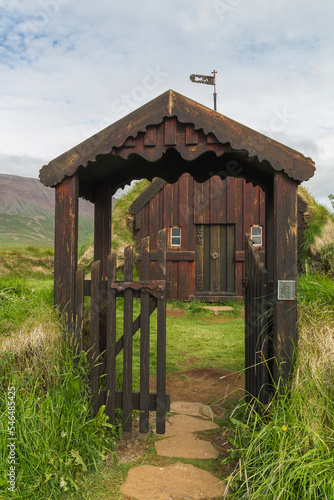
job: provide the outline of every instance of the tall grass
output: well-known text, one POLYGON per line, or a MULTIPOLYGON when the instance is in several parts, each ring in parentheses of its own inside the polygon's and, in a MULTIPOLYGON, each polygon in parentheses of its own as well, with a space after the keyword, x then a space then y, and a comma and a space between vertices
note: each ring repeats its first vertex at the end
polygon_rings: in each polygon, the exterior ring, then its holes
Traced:
POLYGON ((78 498, 85 498, 79 487, 86 472, 97 470, 98 465, 113 450, 115 429, 108 425, 104 406, 94 419, 90 406, 89 367, 84 351, 76 355, 71 347, 63 344, 64 331, 61 322, 52 308, 52 290, 26 280, 3 278, 1 282, 0 295, 2 302, 0 336, 0 377, 2 388, 0 399, 0 498, 33 498, 37 500, 65 498, 67 493, 77 493, 78 498), (9 491, 8 476, 10 465, 15 467, 15 491, 9 491), (9 461, 12 431, 15 437, 15 461, 13 466, 9 461), (15 429, 10 425, 12 418, 8 410, 10 398, 15 402, 15 429))
POLYGON ((275 397, 269 405, 261 406, 257 400, 250 405, 243 404, 238 407, 232 417, 234 433, 230 438, 232 446, 230 452, 231 458, 239 457, 239 465, 228 480, 233 493, 231 498, 240 499, 273 499, 328 500, 334 498, 334 322, 333 307, 334 303, 333 286, 326 277, 309 276, 301 278, 299 314, 299 339, 298 356, 293 380, 288 384, 280 383, 275 397))

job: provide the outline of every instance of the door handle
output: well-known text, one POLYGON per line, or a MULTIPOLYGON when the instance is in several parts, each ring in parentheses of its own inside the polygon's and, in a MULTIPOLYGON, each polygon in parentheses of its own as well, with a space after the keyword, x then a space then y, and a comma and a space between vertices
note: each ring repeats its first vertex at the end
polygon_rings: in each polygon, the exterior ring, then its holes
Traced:
POLYGON ((216 252, 213 252, 211 255, 211 256, 213 259, 217 259, 219 256, 220 255, 216 252))

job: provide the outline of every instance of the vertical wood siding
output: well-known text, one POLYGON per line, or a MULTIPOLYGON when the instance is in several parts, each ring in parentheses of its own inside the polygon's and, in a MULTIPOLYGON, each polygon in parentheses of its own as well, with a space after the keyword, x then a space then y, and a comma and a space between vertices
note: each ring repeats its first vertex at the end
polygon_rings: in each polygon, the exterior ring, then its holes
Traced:
POLYGON ((261 188, 245 182, 245 180, 231 177, 223 179, 215 175, 203 183, 196 183, 190 174, 186 173, 180 177, 178 182, 165 185, 135 216, 135 236, 138 242, 143 238, 150 236, 151 257, 150 268, 152 279, 157 279, 157 262, 155 252, 157 248, 157 234, 160 229, 167 228, 167 280, 170 284, 170 299, 187 300, 195 295, 196 283, 195 256, 190 260, 186 260, 181 257, 182 252, 195 252, 196 229, 197 225, 218 224, 234 224, 235 238, 235 295, 242 296, 243 292, 242 278, 244 274, 244 234, 250 232, 251 225, 261 225, 263 229, 263 242, 265 237, 264 231, 265 217, 265 196, 261 188), (170 247, 170 228, 174 226, 181 227, 182 233, 181 247, 170 247), (181 252, 179 259, 172 257, 181 252))

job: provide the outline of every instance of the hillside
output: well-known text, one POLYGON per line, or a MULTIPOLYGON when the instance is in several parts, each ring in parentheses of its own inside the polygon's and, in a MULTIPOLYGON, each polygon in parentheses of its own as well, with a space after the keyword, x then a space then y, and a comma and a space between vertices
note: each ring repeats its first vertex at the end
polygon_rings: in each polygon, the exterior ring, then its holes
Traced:
MULTIPOLYGON (((54 239, 54 214, 55 194, 54 189, 46 187, 37 179, 4 174, 0 174, 0 247, 10 246, 21 247, 29 245, 52 247, 54 239)), ((89 235, 93 232, 93 208, 92 204, 84 200, 80 200, 79 235, 79 244, 85 241, 89 235)))

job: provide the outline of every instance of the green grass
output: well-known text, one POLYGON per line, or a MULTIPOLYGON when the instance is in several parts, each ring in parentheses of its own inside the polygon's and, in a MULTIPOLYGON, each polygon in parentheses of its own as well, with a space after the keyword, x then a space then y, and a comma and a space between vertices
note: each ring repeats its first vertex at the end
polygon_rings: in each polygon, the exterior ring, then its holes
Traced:
POLYGON ((334 497, 334 400, 333 396, 334 378, 334 318, 333 309, 334 303, 333 282, 323 275, 310 275, 299 278, 299 343, 297 361, 292 381, 284 385, 281 380, 274 399, 266 406, 262 406, 257 400, 257 406, 243 404, 238 407, 230 421, 235 434, 230 438, 231 442, 230 459, 239 459, 239 465, 229 479, 233 492, 231 498, 238 499, 259 498, 289 500, 327 500, 334 497))
MULTIPOLYGON (((206 367, 229 370, 236 372, 244 369, 244 321, 241 317, 243 310, 243 303, 233 303, 235 310, 223 312, 225 318, 240 318, 233 321, 221 322, 213 315, 212 311, 205 310, 202 303, 198 302, 186 303, 172 302, 168 304, 168 309, 179 309, 180 304, 184 316, 174 318, 167 315, 166 329, 167 333, 167 375, 178 370, 206 367)), ((150 350, 150 375, 156 375, 157 321, 157 315, 156 311, 151 315, 150 350)), ((139 332, 133 337, 133 366, 134 390, 138 390, 140 366, 140 337, 139 332)), ((117 339, 123 335, 123 299, 118 299, 117 308, 117 339)), ((121 380, 122 368, 122 352, 117 358, 117 366, 118 380, 121 380)), ((134 300, 134 320, 140 313, 140 300, 134 300)))
POLYGON ((89 374, 88 363, 84 351, 75 356, 72 348, 63 346, 64 332, 60 321, 52 306, 53 289, 51 280, 20 279, 16 277, 1 277, 0 282, 0 376, 1 384, 0 407, 0 498, 9 498, 8 485, 6 475, 9 471, 8 455, 10 442, 8 403, 11 396, 15 404, 15 426, 10 428, 15 434, 15 473, 16 491, 10 494, 10 498, 58 499, 64 497, 66 490, 72 494, 80 490, 81 479, 90 471, 96 471, 104 458, 110 455, 114 447, 116 428, 112 433, 108 428, 104 406, 94 419, 89 401, 89 374))

